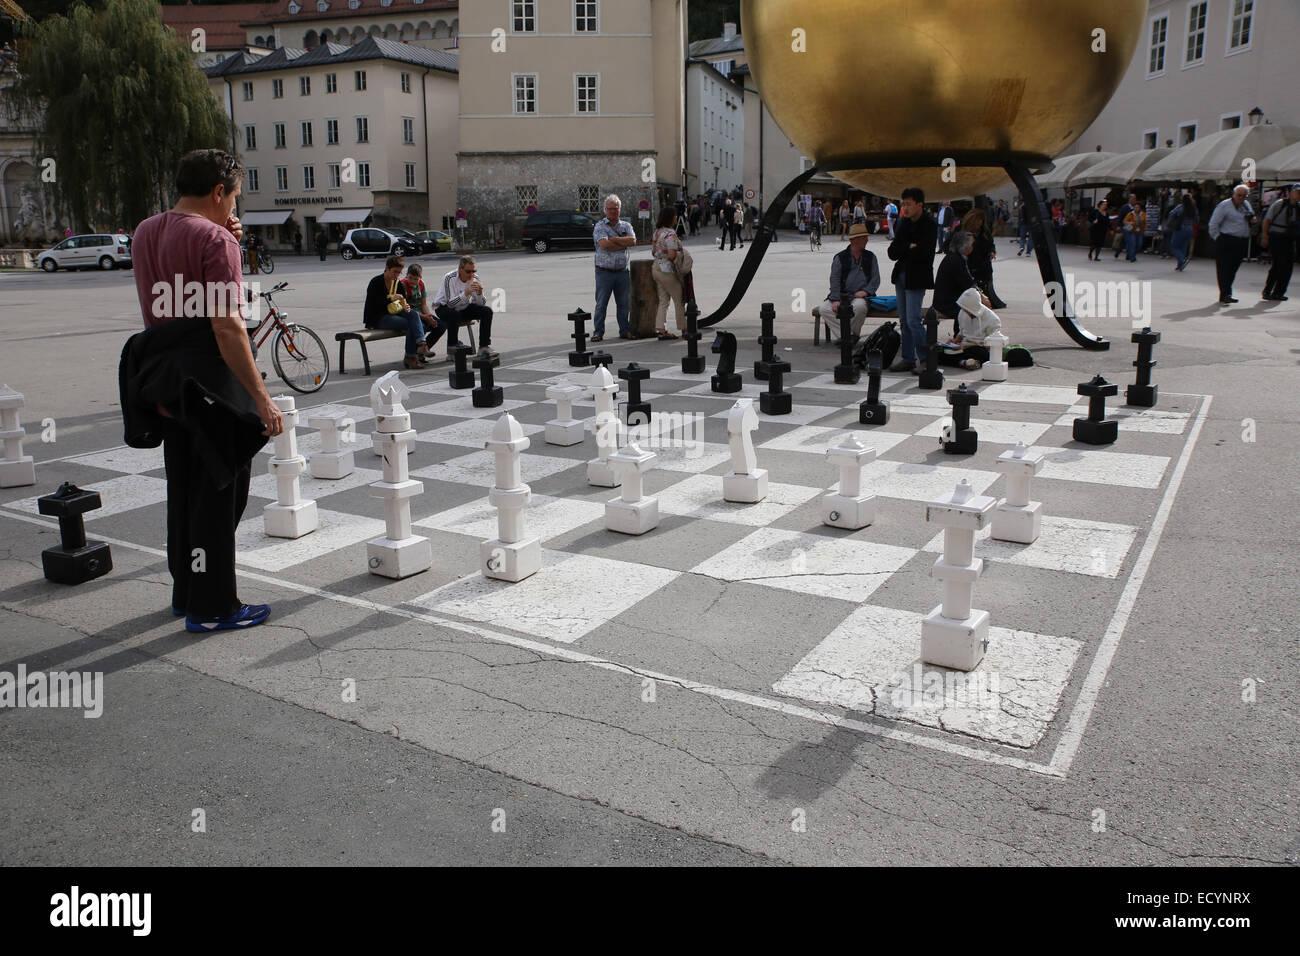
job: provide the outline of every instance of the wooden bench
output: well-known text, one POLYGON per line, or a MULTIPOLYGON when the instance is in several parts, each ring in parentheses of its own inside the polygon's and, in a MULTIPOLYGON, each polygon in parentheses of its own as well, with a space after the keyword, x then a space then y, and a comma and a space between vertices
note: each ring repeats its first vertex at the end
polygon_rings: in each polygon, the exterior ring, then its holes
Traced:
MULTIPOLYGON (((347 341, 355 341, 359 344, 363 360, 365 376, 369 376, 371 372, 367 343, 385 339, 399 337, 405 340, 406 331, 391 329, 369 329, 363 328, 355 331, 337 332, 334 338, 339 344, 338 374, 345 374, 345 349, 347 341)), ((476 350, 475 340, 472 326, 476 323, 472 321, 462 325, 460 329, 467 334, 471 350, 476 350)))
MULTIPOLYGON (((832 344, 831 339, 831 321, 838 323, 838 318, 833 315, 829 317, 822 318, 820 305, 812 307, 811 313, 814 326, 814 345, 820 345, 821 331, 824 323, 826 330, 826 336, 828 344, 832 344)), ((874 317, 887 318, 899 318, 897 309, 878 311, 868 306, 867 321, 874 317)))

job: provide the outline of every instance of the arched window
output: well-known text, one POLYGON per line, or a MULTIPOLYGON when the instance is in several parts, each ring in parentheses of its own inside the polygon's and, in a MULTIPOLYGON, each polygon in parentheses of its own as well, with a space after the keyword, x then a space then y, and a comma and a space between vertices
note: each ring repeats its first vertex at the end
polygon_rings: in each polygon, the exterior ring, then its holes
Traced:
POLYGON ((303 41, 303 45, 305 49, 312 49, 319 45, 323 42, 323 34, 319 37, 315 30, 309 30, 304 34, 303 41))
POLYGON ((428 21, 420 21, 416 31, 416 41, 430 40, 434 35, 433 30, 428 21))

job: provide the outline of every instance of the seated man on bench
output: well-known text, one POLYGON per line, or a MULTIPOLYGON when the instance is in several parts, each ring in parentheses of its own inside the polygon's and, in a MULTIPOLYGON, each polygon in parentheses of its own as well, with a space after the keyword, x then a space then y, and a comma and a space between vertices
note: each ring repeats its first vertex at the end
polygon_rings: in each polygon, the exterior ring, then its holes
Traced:
POLYGON ((475 259, 467 254, 459 258, 458 268, 445 274, 433 301, 438 327, 429 334, 427 341, 431 349, 444 332, 448 332, 448 355, 459 342, 459 330, 461 326, 474 321, 479 323, 480 355, 491 356, 497 354, 490 348, 493 311, 486 305, 482 285, 477 276, 475 259))
POLYGON ((865 223, 852 225, 848 232, 849 246, 833 257, 830 276, 830 291, 820 310, 823 318, 828 319, 828 339, 838 341, 840 327, 836 310, 841 301, 851 302, 853 310, 851 333, 857 338, 868 315, 869 301, 879 288, 881 277, 876 256, 865 249, 869 238, 865 223))
POLYGON ((399 280, 404 267, 404 261, 400 256, 390 256, 386 259, 384 272, 371 279, 367 287, 363 319, 366 329, 391 329, 406 333, 404 369, 420 369, 424 363, 420 360, 428 353, 423 342, 424 328, 419 313, 411 309, 400 289, 399 280))

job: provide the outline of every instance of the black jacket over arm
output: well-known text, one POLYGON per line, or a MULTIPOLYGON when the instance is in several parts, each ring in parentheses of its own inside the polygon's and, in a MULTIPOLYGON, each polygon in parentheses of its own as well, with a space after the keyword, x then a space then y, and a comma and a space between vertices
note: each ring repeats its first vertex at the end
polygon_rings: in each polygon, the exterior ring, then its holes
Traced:
POLYGON ((368 330, 377 328, 380 320, 387 315, 388 299, 388 288, 382 273, 371 279, 367 287, 363 316, 363 324, 368 330))
POLYGON ((899 217, 895 229, 895 238, 891 241, 887 251, 890 259, 896 262, 890 281, 897 285, 901 274, 905 269, 906 282, 904 288, 910 290, 930 289, 934 287, 933 261, 937 242, 938 228, 936 221, 927 213, 923 213, 919 220, 914 221, 906 217, 899 217), (916 248, 909 248, 914 243, 916 248))
POLYGON ((957 297, 967 289, 975 286, 976 282, 969 269, 966 258, 954 251, 947 254, 940 264, 935 282, 932 306, 939 313, 956 321, 958 312, 957 297))
POLYGON ((189 317, 172 321, 132 335, 123 347, 119 368, 119 392, 124 424, 124 443, 133 448, 159 447, 167 418, 158 411, 159 404, 168 410, 174 422, 195 437, 197 451, 218 488, 224 488, 267 442, 254 401, 222 359, 210 322, 206 317, 189 317))

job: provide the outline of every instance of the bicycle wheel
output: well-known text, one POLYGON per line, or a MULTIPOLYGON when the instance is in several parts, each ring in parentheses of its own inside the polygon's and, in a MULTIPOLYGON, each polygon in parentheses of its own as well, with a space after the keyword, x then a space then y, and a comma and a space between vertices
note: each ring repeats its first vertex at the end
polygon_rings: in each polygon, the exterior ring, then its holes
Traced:
POLYGON ((287 325, 277 333, 273 350, 273 362, 276 372, 288 386, 298 392, 309 393, 318 391, 327 381, 329 370, 328 354, 321 340, 311 329, 297 325, 287 325))
POLYGON ((274 261, 269 255, 264 253, 260 257, 259 265, 263 273, 270 274, 274 271, 274 261))

